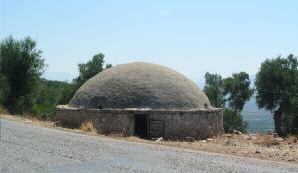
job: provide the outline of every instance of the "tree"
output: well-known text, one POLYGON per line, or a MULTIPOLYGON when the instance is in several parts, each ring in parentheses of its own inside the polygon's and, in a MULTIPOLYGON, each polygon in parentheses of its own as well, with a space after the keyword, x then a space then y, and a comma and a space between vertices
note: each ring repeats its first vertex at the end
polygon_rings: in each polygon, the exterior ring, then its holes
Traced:
POLYGON ((224 115, 223 119, 224 123, 224 129, 226 133, 230 133, 234 130, 238 130, 244 132, 245 132, 248 125, 243 119, 241 115, 241 112, 246 101, 250 99, 251 95, 253 94, 253 90, 250 87, 250 81, 248 73, 242 72, 233 74, 232 77, 227 77, 229 78, 224 79, 218 74, 211 74, 207 72, 205 75, 205 84, 204 91, 209 99, 212 106, 217 107, 224 107, 224 115), (225 102, 229 102, 229 107, 225 107, 225 102))
POLYGON ((279 136, 284 136, 282 128, 282 120, 284 115, 297 114, 295 107, 296 102, 297 98, 298 88, 298 71, 297 67, 298 65, 297 58, 290 54, 287 58, 283 58, 280 56, 274 59, 268 59, 263 62, 260 69, 257 74, 255 83, 257 92, 256 100, 257 98, 257 104, 259 108, 264 108, 274 113, 274 119, 275 129, 279 136))
POLYGON ((222 78, 219 74, 210 74, 208 71, 205 75, 205 82, 204 91, 208 97, 212 106, 215 107, 224 107, 225 100, 224 99, 223 79, 222 78))
POLYGON ((60 99, 59 98, 58 104, 63 105, 68 104, 71 99, 75 93, 78 88, 79 88, 75 82, 72 82, 72 83, 64 88, 60 99))
POLYGON ((28 37, 22 40, 17 40, 10 36, 9 37, 0 42, 0 72, 6 79, 8 88, 8 92, 5 100, 4 105, 10 112, 15 113, 23 113, 23 111, 28 111, 33 105, 37 87, 38 87, 40 77, 44 71, 45 66, 44 59, 41 58, 41 50, 37 49, 36 46, 37 42, 28 37))
POLYGON ((234 130, 240 131, 244 133, 245 133, 248 126, 248 123, 245 121, 243 121, 243 117, 241 116, 240 112, 232 109, 227 108, 225 109, 224 110, 224 119, 223 117, 224 131, 227 133, 233 133, 234 130))
POLYGON ((253 89, 250 88, 250 84, 251 82, 248 74, 244 72, 239 72, 241 73, 236 73, 232 74, 232 77, 227 77, 229 78, 224 79, 223 86, 224 84, 224 95, 228 96, 227 97, 227 100, 229 104, 229 107, 237 111, 242 111, 244 106, 245 102, 249 100, 253 93, 253 89))
POLYGON ((40 86, 38 94, 38 96, 34 105, 34 110, 33 108, 32 114, 40 118, 47 119, 51 119, 54 117, 56 108, 57 104, 58 106, 58 101, 63 98, 61 98, 65 91, 65 88, 67 88, 72 85, 71 84, 66 82, 47 80, 45 79, 41 79, 40 86))
MULTIPOLYGON (((80 86, 84 83, 89 79, 96 75, 97 74, 105 69, 104 66, 104 59, 105 55, 101 53, 98 53, 93 56, 91 60, 86 63, 84 63, 78 64, 79 72, 79 77, 75 79, 78 85, 80 86)), ((109 68, 113 66, 110 64, 106 64, 106 68, 109 68)))
POLYGON ((297 92, 296 95, 291 98, 290 99, 290 104, 289 109, 285 110, 285 112, 283 113, 281 121, 282 121, 281 125, 282 125, 283 132, 286 134, 298 134, 298 98, 297 94, 298 94, 297 92))
POLYGON ((112 64, 105 64, 105 67, 104 65, 105 61, 104 60, 105 55, 101 53, 98 53, 93 56, 91 60, 86 63, 84 63, 78 64, 79 74, 79 76, 73 80, 72 84, 71 85, 66 87, 60 100, 59 99, 59 104, 67 104, 71 99, 75 93, 78 88, 82 85, 88 80, 99 73, 100 72, 104 70, 112 67, 112 64))
POLYGON ((4 75, 0 74, 0 105, 2 105, 6 99, 7 97, 8 92, 9 90, 6 77, 4 75))

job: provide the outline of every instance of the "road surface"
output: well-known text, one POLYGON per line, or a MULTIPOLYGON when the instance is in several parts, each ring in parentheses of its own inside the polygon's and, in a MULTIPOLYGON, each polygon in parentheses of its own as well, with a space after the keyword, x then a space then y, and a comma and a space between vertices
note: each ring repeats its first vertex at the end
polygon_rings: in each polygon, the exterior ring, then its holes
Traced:
POLYGON ((128 142, 69 132, 53 129, 34 126, 24 123, 5 120, 1 119, 1 134, 0 157, 0 173, 63 173, 72 173, 76 172, 81 173, 121 172, 199 172, 264 172, 272 173, 293 172, 298 172, 298 165, 294 165, 283 163, 279 163, 246 158, 236 157, 188 150, 147 144, 128 142))

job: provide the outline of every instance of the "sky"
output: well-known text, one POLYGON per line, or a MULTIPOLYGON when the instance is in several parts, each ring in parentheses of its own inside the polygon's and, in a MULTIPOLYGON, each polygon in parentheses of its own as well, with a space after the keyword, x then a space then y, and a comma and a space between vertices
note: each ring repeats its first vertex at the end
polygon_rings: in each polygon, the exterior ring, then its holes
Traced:
POLYGON ((18 39, 29 36, 38 42, 38 48, 43 51, 42 55, 48 66, 44 74, 45 78, 55 80, 70 80, 78 75, 77 64, 87 62, 96 53, 104 53, 106 62, 114 65, 137 61, 149 62, 164 65, 174 69, 196 81, 202 81, 205 72, 218 73, 225 77, 237 72, 244 71, 252 75, 257 72, 262 61, 279 55, 286 56, 290 54, 298 55, 298 1, 284 0, 255 0, 245 1, 233 0, 219 1, 211 0, 206 1, 192 0, 179 1, 171 0, 128 0, 124 1, 118 0, 47 0, 42 1, 36 0, 0 0, 0 40, 10 35, 18 39))

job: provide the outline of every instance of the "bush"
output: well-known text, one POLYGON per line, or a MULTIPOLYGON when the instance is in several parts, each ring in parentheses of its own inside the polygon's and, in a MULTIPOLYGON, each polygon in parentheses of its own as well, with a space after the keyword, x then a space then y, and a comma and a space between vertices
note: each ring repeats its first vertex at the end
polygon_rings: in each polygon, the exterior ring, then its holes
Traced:
POLYGON ((43 119, 51 119, 54 117, 55 113, 56 107, 61 99, 61 98, 65 92, 65 91, 72 85, 66 82, 56 81, 41 79, 40 84, 40 86, 38 92, 38 96, 35 101, 35 103, 32 108, 31 113, 36 116, 43 119))
MULTIPOLYGON (((0 42, 0 74, 4 76, 0 80, 5 80, 7 85, 3 88, 9 88, 5 91, 1 90, 2 91, 1 95, 6 94, 3 101, 3 96, 1 96, 3 104, 9 111, 11 113, 23 114, 25 112, 30 112, 37 94, 38 83, 43 72, 46 66, 44 60, 41 56, 41 50, 36 47, 37 43, 29 37, 27 37, 21 40, 17 40, 10 36, 0 42)), ((0 85, 3 85, 2 81, 0 85)), ((3 86, 0 86, 2 88, 3 86)))
POLYGON ((0 105, 2 105, 6 99, 7 97, 7 95, 9 88, 6 77, 4 75, 0 74, 0 105))
POLYGON ((245 120, 244 122, 243 119, 240 113, 234 110, 230 109, 225 109, 224 111, 224 115, 223 120, 225 133, 231 133, 235 130, 240 131, 244 133, 246 133, 246 130, 248 126, 248 124, 245 120))

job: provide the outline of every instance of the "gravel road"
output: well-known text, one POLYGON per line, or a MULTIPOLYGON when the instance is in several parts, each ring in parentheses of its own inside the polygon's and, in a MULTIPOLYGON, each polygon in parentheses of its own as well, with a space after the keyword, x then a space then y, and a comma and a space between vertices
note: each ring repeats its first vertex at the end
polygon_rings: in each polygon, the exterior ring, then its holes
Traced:
POLYGON ((85 135, 53 129, 38 127, 23 123, 5 120, 1 119, 1 135, 0 158, 0 173, 46 173, 50 172, 55 173, 72 173, 76 172, 83 173, 120 172, 218 172, 266 172, 271 173, 294 172, 298 172, 298 165, 263 161, 254 159, 244 158, 201 152, 197 152, 183 149, 136 143, 85 135))

